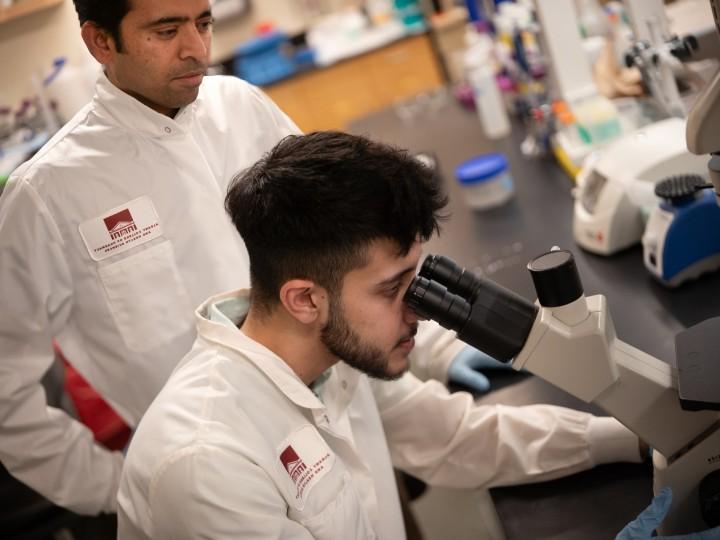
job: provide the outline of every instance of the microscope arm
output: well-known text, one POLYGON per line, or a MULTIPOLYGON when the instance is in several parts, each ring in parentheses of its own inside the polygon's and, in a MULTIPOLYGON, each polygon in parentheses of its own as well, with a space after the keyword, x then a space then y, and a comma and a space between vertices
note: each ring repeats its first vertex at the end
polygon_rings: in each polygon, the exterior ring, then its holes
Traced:
POLYGON ((620 421, 652 447, 671 460, 680 455, 718 421, 718 413, 707 411, 692 412, 681 409, 678 398, 676 370, 669 365, 617 339, 604 296, 597 295, 588 298, 582 296, 568 305, 552 308, 541 308, 524 346, 512 363, 513 368, 527 370, 584 401, 595 404, 620 421))
POLYGON ((717 411, 700 410, 686 411, 681 406, 676 368, 617 339, 604 296, 586 297, 571 252, 555 249, 532 260, 528 265, 538 298, 535 305, 493 282, 468 272, 445 257, 433 255, 427 257, 404 297, 405 302, 422 317, 435 320, 445 327, 456 331, 458 338, 501 361, 512 361, 512 368, 526 370, 584 401, 595 404, 617 419, 653 448, 654 490, 657 494, 664 486, 671 486, 674 494, 672 506, 660 530, 662 535, 695 532, 720 523, 720 417, 717 411))

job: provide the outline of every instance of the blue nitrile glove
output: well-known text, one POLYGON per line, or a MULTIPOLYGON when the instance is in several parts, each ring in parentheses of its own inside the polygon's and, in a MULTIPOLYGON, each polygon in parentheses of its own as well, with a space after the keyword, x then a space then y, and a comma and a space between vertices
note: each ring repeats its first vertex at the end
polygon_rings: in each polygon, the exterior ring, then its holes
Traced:
POLYGON ((448 381, 454 384, 459 384, 469 388, 476 393, 486 393, 490 388, 490 383, 487 377, 477 370, 495 370, 499 369, 504 370, 511 369, 510 364, 501 362, 496 360, 490 356, 470 346, 466 346, 454 357, 448 369, 448 381))
POLYGON ((720 540, 720 526, 700 532, 682 535, 670 536, 661 536, 653 537, 653 532, 661 523, 664 519, 670 507, 672 500, 672 492, 670 487, 665 487, 661 491, 653 500, 651 504, 639 514, 637 518, 624 527, 622 531, 616 536, 615 540, 666 540, 720 540))

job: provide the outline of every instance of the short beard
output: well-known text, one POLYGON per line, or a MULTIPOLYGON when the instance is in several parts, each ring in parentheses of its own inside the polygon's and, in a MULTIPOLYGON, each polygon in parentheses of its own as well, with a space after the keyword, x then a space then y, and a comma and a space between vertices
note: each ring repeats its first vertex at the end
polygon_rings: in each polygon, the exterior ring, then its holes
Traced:
POLYGON ((398 379, 403 373, 392 374, 388 373, 389 358, 380 349, 369 344, 363 343, 357 333, 353 331, 344 315, 344 311, 336 295, 332 293, 329 296, 329 317, 328 321, 321 331, 321 341, 333 355, 340 359, 350 366, 362 372, 371 377, 388 381, 398 379))

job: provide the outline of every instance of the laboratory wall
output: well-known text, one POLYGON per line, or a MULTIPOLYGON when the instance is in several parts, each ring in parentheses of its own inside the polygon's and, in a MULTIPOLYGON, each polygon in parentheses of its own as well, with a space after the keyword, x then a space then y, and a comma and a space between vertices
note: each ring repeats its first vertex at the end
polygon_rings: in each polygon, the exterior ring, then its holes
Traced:
MULTIPOLYGON (((32 76, 49 72, 54 57, 65 56, 72 63, 81 63, 86 52, 79 34, 79 26, 72 0, 65 0, 59 5, 0 25, 0 65, 3 71, 0 77, 0 105, 15 105, 24 97, 33 93, 32 76)), ((250 0, 250 9, 245 15, 218 22, 215 29, 213 48, 213 59, 217 60, 229 57, 238 43, 252 35, 257 24, 268 20, 291 34, 302 30, 317 14, 340 6, 346 2, 342 0, 250 0)))

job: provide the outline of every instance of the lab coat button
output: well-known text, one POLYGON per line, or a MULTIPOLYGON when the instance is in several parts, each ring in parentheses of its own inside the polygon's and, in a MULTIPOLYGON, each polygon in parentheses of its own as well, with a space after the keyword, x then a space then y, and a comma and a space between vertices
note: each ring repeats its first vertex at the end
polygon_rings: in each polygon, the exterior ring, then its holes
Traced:
POLYGON ((341 382, 341 386, 343 390, 347 390, 348 382, 344 380, 341 382))
POLYGON ((168 134, 172 132, 172 129, 169 127, 165 127, 164 130, 168 134))

